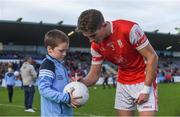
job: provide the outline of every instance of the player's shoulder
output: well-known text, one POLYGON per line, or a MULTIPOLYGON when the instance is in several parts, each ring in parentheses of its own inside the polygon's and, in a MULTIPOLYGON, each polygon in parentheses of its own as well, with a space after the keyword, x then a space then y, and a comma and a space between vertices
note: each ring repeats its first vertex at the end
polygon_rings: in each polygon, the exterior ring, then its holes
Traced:
POLYGON ((134 26, 135 25, 138 23, 131 21, 127 20, 123 20, 122 19, 113 21, 112 20, 113 30, 119 31, 123 33, 123 32, 128 34, 134 26))
POLYGON ((120 19, 112 21, 113 24, 120 25, 131 25, 138 24, 136 22, 128 20, 123 19, 120 19))
POLYGON ((92 42, 91 45, 91 53, 93 49, 93 51, 95 51, 99 52, 100 50, 100 45, 94 42, 92 42))
POLYGON ((54 62, 48 59, 47 59, 43 60, 43 61, 40 67, 40 71, 42 69, 46 69, 54 72, 55 70, 55 66, 54 62))

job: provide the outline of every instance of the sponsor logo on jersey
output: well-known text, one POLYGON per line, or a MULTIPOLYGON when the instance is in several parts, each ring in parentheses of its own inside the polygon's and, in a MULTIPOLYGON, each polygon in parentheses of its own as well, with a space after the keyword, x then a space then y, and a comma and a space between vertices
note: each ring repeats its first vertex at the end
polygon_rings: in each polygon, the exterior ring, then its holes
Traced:
POLYGON ((117 63, 122 63, 124 60, 125 59, 121 56, 118 56, 114 57, 114 58, 117 63))
POLYGON ((123 46, 122 42, 119 38, 117 41, 117 42, 120 48, 124 47, 123 46))
POLYGON ((136 44, 138 46, 139 46, 144 43, 147 39, 145 35, 142 37, 140 37, 142 38, 138 40, 136 44))
POLYGON ((139 29, 135 29, 135 33, 137 37, 137 38, 141 38, 143 36, 143 32, 139 29))
POLYGON ((56 79, 57 77, 57 80, 63 80, 63 76, 61 75, 57 75, 56 79))

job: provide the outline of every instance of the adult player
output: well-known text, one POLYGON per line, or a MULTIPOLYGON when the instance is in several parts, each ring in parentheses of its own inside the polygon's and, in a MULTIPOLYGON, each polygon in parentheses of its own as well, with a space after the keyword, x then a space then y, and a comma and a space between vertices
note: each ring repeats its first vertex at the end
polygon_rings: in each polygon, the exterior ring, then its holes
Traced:
POLYGON ((116 93, 115 102, 115 109, 117 109, 117 116, 130 116, 134 115, 134 111, 137 107, 140 116, 154 116, 157 109, 157 100, 155 80, 156 76, 156 70, 158 62, 158 56, 149 42, 148 39, 137 23, 130 21, 125 20, 105 21, 103 15, 99 10, 94 9, 90 9, 82 12, 78 19, 77 27, 77 31, 81 32, 82 34, 90 40, 91 44, 92 64, 89 72, 86 79, 82 79, 80 80, 88 86, 94 85, 99 78, 101 71, 103 60, 107 60, 117 65, 118 65, 118 76, 116 93))

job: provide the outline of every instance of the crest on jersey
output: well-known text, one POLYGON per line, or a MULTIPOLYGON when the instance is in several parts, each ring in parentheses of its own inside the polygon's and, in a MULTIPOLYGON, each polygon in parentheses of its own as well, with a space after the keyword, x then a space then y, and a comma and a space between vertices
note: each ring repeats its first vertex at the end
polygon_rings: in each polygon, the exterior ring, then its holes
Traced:
POLYGON ((120 48, 124 47, 123 46, 122 42, 119 38, 117 41, 117 42, 120 48))

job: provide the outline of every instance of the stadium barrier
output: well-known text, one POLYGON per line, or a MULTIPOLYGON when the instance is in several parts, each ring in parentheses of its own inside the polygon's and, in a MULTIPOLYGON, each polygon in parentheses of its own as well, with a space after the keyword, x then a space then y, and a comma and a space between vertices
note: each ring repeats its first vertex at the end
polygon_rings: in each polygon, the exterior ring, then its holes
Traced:
POLYGON ((180 76, 173 76, 174 80, 174 82, 180 82, 180 76))

